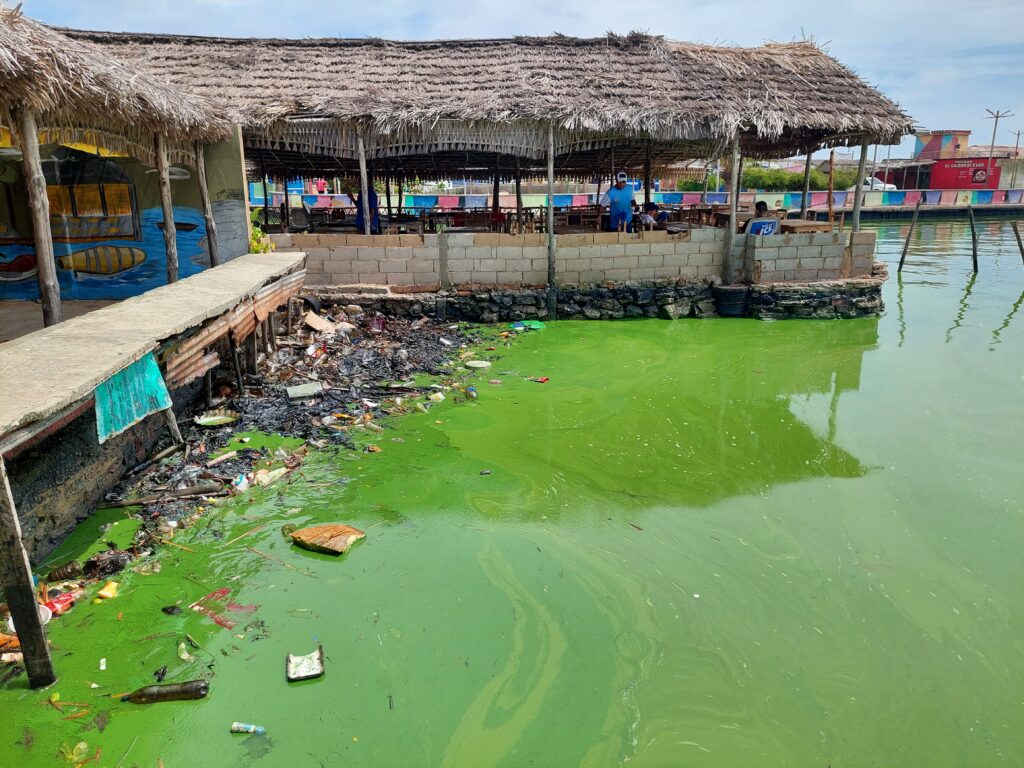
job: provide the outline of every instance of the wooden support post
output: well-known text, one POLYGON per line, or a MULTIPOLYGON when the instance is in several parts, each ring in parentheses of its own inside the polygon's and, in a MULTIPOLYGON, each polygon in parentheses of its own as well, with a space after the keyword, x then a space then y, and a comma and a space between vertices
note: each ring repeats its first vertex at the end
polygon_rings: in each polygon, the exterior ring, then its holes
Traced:
POLYGON ((175 283, 178 278, 178 257, 176 241, 176 232, 169 174, 169 163, 165 137, 158 131, 155 135, 155 146, 163 221, 163 233, 165 245, 167 274, 168 283, 175 283))
POLYGON ((31 688, 35 689, 52 684, 56 678, 45 634, 39 616, 28 555, 21 538, 21 527, 3 460, 0 456, 0 579, 19 639, 31 688))
POLYGON ((60 290, 56 272, 49 211, 49 204, 39 151, 38 132, 35 115, 31 110, 22 110, 19 116, 19 129, 27 191, 33 231, 38 282, 45 326, 51 326, 61 322, 60 290))
POLYGON ((246 368, 246 373, 250 375, 256 375, 258 370, 257 367, 258 349, 257 338, 257 330, 255 327, 250 334, 246 338, 244 342, 245 346, 246 368))
POLYGON ((208 370, 204 375, 203 393, 204 397, 204 404, 207 409, 211 408, 213 400, 212 380, 213 370, 208 370))
POLYGON ((646 149, 644 171, 644 198, 645 206, 651 202, 652 198, 651 194, 652 178, 652 150, 650 137, 648 139, 646 149))
POLYGON ((901 272, 903 268, 915 227, 919 211, 923 200, 919 198, 916 204, 911 222, 902 252, 897 271, 901 272))
POLYGON ((1024 263, 1024 241, 1022 241, 1022 237, 1019 228, 1018 221, 1012 221, 1011 226, 1014 232, 1020 253, 1021 253, 1022 263, 1024 263))
POLYGON ((547 217, 546 221, 548 250, 547 290, 548 316, 551 320, 556 318, 557 300, 555 282, 555 262, 557 249, 554 228, 554 209, 553 205, 554 185, 554 127, 552 122, 548 127, 547 168, 547 217))
POLYGON ((812 159, 812 154, 809 146, 805 148, 806 154, 803 183, 803 190, 801 204, 801 219, 806 219, 809 208, 810 182, 812 159))
MULTIPOLYGON (((828 221, 832 223, 834 216, 834 179, 835 149, 830 150, 828 186, 828 221)), ((842 230, 842 226, 840 226, 840 231, 842 230)))
POLYGON ((184 441, 178 425, 172 408, 165 408, 162 412, 164 418, 173 442, 176 445, 181 445, 184 441))
POLYGON ((597 183, 595 203, 597 213, 596 222, 596 230, 600 231, 602 227, 601 202, 601 188, 603 180, 603 177, 600 171, 597 174, 597 183))
POLYGON ((723 262, 724 267, 723 284, 729 285, 733 283, 735 267, 733 263, 732 248, 736 232, 737 204, 739 184, 738 171, 740 163, 740 147, 738 131, 734 136, 732 143, 732 154, 731 175, 729 195, 729 221, 728 228, 725 234, 723 262))
POLYGON ((265 166, 261 160, 261 169, 263 189, 263 201, 264 217, 263 228, 266 232, 269 226, 269 187, 267 174, 265 166))
POLYGON ((499 197, 500 193, 500 168, 499 164, 500 160, 500 155, 496 153, 495 156, 494 168, 493 189, 492 205, 491 209, 493 214, 497 215, 500 211, 499 197))
POLYGON ((371 235, 371 225, 369 199, 369 188, 366 156, 364 140, 361 132, 357 134, 357 147, 360 176, 361 204, 363 219, 363 234, 367 235, 371 235))
POLYGON ((229 344, 230 354, 233 364, 234 371, 236 376, 236 383, 239 395, 244 394, 244 380, 241 362, 241 351, 238 346, 235 338, 233 332, 228 334, 229 340, 229 344))
POLYGON ((972 268, 974 273, 978 273, 978 238, 974 213, 972 205, 968 205, 968 210, 971 233, 972 241, 972 268))
POLYGON ((864 194, 863 187, 867 156, 867 152, 869 144, 867 138, 862 141, 855 185, 855 197, 852 215, 852 231, 856 232, 860 232, 860 215, 864 194))
POLYGON ((271 354, 272 353, 276 352, 278 346, 277 343, 277 328, 275 311, 271 311, 267 320, 267 326, 269 334, 271 354))
POLYGON ((204 150, 202 143, 196 141, 194 148, 196 159, 196 173, 201 203, 203 208, 210 261, 212 267, 218 266, 220 262, 217 238, 216 224, 213 215, 206 174, 204 150))
POLYGON ((384 180, 386 201, 386 207, 389 223, 392 216, 391 178, 389 171, 386 167, 384 180))
POLYGON ((524 227, 523 216, 523 203, 521 189, 521 160, 517 154, 515 161, 515 184, 517 232, 521 235, 524 227))

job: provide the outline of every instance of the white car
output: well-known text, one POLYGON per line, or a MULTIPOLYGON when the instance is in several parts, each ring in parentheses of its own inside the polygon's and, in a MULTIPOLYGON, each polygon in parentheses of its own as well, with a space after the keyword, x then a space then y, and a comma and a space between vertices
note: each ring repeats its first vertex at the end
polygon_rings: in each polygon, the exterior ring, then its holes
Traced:
MULTIPOLYGON (((880 179, 872 177, 864 179, 861 189, 868 191, 897 191, 897 186, 896 185, 884 182, 880 179)), ((855 191, 858 187, 852 186, 846 191, 855 191)))

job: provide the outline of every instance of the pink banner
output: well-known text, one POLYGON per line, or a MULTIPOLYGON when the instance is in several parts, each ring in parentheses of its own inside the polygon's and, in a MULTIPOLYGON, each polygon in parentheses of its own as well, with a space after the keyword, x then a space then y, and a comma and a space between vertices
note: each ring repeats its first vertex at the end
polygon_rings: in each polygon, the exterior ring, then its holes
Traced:
POLYGON ((810 205, 813 207, 826 207, 828 203, 828 192, 812 192, 810 196, 810 205))
POLYGON ((922 191, 907 191, 905 194, 904 205, 915 206, 922 195, 922 191))
POLYGON ((701 202, 702 193, 698 192, 683 192, 683 205, 690 205, 702 203, 701 202))
POLYGON ((460 196, 438 196, 438 206, 443 210, 450 210, 458 208, 460 201, 460 196))
POLYGON ((994 190, 993 192, 992 203, 1000 203, 998 204, 1006 203, 1007 199, 1007 190, 994 190))
POLYGON ((942 190, 940 198, 940 204, 945 205, 954 205, 957 201, 957 191, 953 190, 942 190))
POLYGON ((738 203, 746 203, 753 204, 755 199, 755 192, 741 192, 738 197, 738 203))
POLYGON ((573 197, 572 203, 573 207, 586 206, 590 204, 590 196, 585 194, 574 194, 573 197))

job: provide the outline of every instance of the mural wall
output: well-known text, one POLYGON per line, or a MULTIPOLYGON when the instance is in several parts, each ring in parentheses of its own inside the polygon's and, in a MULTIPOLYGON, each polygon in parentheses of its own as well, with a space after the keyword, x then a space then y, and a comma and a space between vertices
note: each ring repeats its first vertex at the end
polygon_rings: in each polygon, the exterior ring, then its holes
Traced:
MULTIPOLYGON (((123 299, 166 283, 166 257, 157 172, 134 160, 82 148, 48 145, 41 149, 50 207, 50 222, 62 299, 123 299)), ((0 299, 38 299, 37 263, 19 150, 0 147, 0 299)), ((233 154, 229 149, 221 159, 211 151, 217 183, 210 188, 224 259, 236 257, 248 249, 241 157, 236 144, 233 154)), ((193 169, 172 166, 171 173, 180 279, 209 267, 208 241, 193 169)))

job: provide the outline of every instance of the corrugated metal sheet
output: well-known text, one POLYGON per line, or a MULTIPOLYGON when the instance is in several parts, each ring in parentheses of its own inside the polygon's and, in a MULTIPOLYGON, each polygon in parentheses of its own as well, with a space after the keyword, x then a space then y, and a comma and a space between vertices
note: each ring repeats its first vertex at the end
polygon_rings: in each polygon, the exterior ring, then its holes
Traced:
POLYGON ((100 444, 132 426, 151 414, 171 407, 171 399, 155 358, 151 352, 141 358, 97 386, 94 391, 98 438, 100 444))

